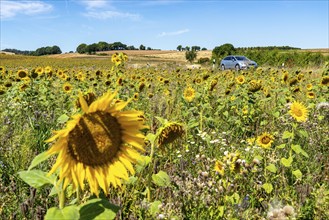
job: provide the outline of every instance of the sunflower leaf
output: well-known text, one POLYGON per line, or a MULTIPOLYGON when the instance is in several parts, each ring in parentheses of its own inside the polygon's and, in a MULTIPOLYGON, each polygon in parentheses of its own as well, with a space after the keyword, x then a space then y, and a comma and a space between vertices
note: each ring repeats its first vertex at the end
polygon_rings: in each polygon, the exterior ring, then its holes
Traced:
POLYGON ((47 175, 49 174, 40 170, 30 170, 28 171, 22 171, 18 172, 19 175, 22 180, 31 186, 35 188, 38 188, 46 184, 54 184, 56 180, 56 178, 54 175, 50 176, 47 175))
POLYGON ((48 210, 45 216, 45 220, 52 219, 71 219, 73 220, 78 219, 76 220, 80 219, 79 210, 77 206, 75 205, 70 205, 72 206, 67 206, 62 209, 56 208, 58 207, 53 207, 49 209, 48 210))
POLYGON ((149 208, 150 213, 154 218, 155 216, 159 211, 159 205, 161 205, 161 201, 157 201, 159 200, 152 202, 150 205, 150 210, 149 208))
POLYGON ((268 164, 270 165, 266 166, 266 169, 273 173, 276 173, 277 171, 277 169, 275 165, 273 164, 268 164))
POLYGON ((28 169, 29 170, 30 170, 35 167, 42 162, 46 160, 51 156, 45 152, 43 152, 39 154, 35 157, 34 158, 31 163, 31 164, 28 169))
POLYGON ((169 186, 170 184, 170 178, 167 173, 163 171, 159 171, 157 174, 153 174, 152 177, 153 182, 157 185, 160 186, 169 186))
POLYGON ((289 159, 284 158, 280 158, 282 159, 280 160, 282 164, 286 167, 290 167, 293 161, 293 158, 291 157, 287 158, 289 159))
POLYGON ((119 209, 119 207, 109 202, 108 201, 107 199, 103 198, 95 198, 90 200, 89 200, 84 204, 81 205, 79 211, 80 215, 80 219, 78 220, 97 219, 115 219, 117 213, 119 209))
POLYGON ((70 117, 65 114, 62 114, 57 120, 58 123, 63 124, 61 123, 66 123, 68 120, 69 118, 70 117))
POLYGON ((266 183, 262 185, 262 188, 267 192, 265 193, 269 193, 268 194, 272 192, 273 188, 273 187, 271 183, 266 183))
POLYGON ((282 137, 284 139, 292 138, 294 135, 294 133, 293 132, 285 131, 284 130, 282 137))
POLYGON ((301 145, 292 145, 292 147, 291 145, 292 151, 293 149, 296 154, 300 154, 300 153, 304 156, 308 158, 309 157, 307 153, 299 146, 301 145))
POLYGON ((293 171, 292 170, 292 174, 298 179, 301 179, 302 178, 302 174, 300 170, 298 169, 293 171))

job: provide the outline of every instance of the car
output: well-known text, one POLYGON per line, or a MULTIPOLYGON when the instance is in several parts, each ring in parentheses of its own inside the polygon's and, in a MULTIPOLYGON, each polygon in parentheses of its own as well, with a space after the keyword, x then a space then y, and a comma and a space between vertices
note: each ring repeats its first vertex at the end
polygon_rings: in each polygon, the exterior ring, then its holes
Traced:
POLYGON ((239 70, 243 69, 247 69, 251 67, 257 68, 258 65, 257 64, 255 61, 251 60, 244 56, 236 55, 230 55, 221 60, 220 65, 221 70, 232 69, 239 70))

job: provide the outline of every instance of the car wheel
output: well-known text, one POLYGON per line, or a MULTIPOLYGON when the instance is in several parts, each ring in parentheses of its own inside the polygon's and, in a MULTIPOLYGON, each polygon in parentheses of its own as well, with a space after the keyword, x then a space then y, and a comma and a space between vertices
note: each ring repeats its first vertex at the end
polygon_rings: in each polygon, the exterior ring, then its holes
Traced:
POLYGON ((225 66, 223 65, 221 65, 221 70, 225 70, 225 66))
POLYGON ((240 66, 237 64, 235 67, 235 68, 238 72, 240 70, 240 66))

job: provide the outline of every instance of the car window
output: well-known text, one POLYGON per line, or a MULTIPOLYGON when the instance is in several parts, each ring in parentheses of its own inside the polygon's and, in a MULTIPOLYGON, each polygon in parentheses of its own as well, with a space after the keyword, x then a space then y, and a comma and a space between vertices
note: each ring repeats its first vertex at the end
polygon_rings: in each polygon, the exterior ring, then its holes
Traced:
POLYGON ((242 56, 237 56, 236 58, 237 60, 242 61, 247 60, 246 57, 242 56))
POLYGON ((225 58, 223 59, 225 60, 231 60, 231 57, 227 57, 225 58))

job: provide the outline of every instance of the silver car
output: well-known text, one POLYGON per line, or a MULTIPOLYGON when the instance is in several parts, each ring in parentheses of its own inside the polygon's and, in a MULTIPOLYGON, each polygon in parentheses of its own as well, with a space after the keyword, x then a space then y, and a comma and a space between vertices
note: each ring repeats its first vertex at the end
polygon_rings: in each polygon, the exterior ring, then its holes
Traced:
POLYGON ((220 66, 221 70, 232 69, 238 70, 243 69, 247 69, 251 67, 257 68, 257 66, 258 66, 256 62, 251 60, 244 56, 230 55, 221 60, 220 66))

